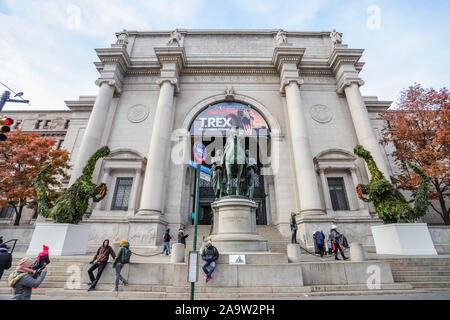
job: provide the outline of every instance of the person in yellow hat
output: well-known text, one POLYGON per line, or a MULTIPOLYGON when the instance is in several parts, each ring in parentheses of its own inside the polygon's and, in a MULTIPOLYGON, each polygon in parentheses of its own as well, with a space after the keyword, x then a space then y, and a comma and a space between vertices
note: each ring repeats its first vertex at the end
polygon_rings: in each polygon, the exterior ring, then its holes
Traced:
POLYGON ((120 273, 124 265, 130 262, 131 252, 129 248, 129 243, 125 240, 121 240, 120 243, 120 248, 117 254, 113 264, 113 268, 115 269, 116 275, 115 286, 113 290, 111 291, 118 291, 119 281, 120 279, 125 286, 129 283, 127 281, 120 273))

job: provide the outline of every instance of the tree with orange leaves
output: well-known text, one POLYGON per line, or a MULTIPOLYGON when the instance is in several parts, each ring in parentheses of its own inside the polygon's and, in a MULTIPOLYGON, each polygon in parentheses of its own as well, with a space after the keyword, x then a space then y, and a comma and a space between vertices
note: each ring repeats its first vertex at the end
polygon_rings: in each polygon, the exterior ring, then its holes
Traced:
POLYGON ((386 121, 382 130, 383 137, 381 142, 385 145, 392 143, 395 149, 392 153, 396 163, 401 169, 401 173, 393 177, 393 182, 397 184, 400 189, 411 191, 414 196, 421 182, 419 175, 409 170, 406 164, 407 159, 423 170, 431 179, 431 188, 429 196, 429 204, 434 211, 440 215, 446 225, 450 225, 450 207, 448 203, 450 176, 450 101, 448 89, 444 87, 437 91, 433 88, 425 89, 418 83, 401 92, 397 110, 388 110, 380 114, 380 118, 386 121))
POLYGON ((10 206, 14 208, 15 212, 15 218, 14 225, 19 225, 23 209, 26 206, 34 209, 37 205, 36 194, 33 184, 33 180, 41 170, 43 166, 47 164, 52 160, 55 163, 51 173, 47 175, 45 183, 50 189, 50 199, 55 199, 59 194, 58 190, 61 186, 60 179, 66 179, 69 177, 64 170, 69 168, 69 153, 65 150, 54 148, 56 140, 51 138, 47 138, 35 133, 24 134, 21 130, 17 129, 10 132, 6 141, 0 142, 0 206, 5 207, 10 206))

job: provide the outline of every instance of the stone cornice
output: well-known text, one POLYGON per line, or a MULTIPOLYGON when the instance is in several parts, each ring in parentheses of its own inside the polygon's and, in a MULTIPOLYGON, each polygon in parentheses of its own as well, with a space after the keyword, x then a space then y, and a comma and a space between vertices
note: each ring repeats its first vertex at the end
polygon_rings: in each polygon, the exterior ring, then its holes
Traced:
MULTIPOLYGON (((127 52, 125 47, 122 46, 120 47, 105 48, 95 49, 95 50, 100 60, 101 65, 110 64, 115 64, 119 67, 122 74, 125 74, 131 64, 130 58, 127 52)), ((99 63, 95 63, 98 69, 99 63)))
POLYGON ((274 48, 274 52, 272 58, 272 65, 280 72, 283 64, 286 63, 294 64, 297 66, 299 65, 305 52, 305 48, 301 48, 284 46, 278 46, 274 48))
POLYGON ((328 60, 328 64, 332 71, 336 72, 338 68, 344 64, 349 64, 354 66, 359 65, 357 66, 362 67, 361 63, 358 63, 364 51, 363 49, 351 49, 345 48, 335 47, 332 52, 328 60))
POLYGON ((328 60, 328 65, 335 75, 337 85, 336 89, 337 93, 342 94, 345 88, 353 83, 357 83, 360 87, 365 83, 358 75, 364 64, 358 61, 361 57, 364 50, 362 49, 350 49, 343 46, 335 46, 328 60))
POLYGON ((274 48, 274 52, 272 58, 272 63, 275 68, 280 74, 280 93, 284 94, 286 85, 292 82, 296 82, 298 85, 302 85, 304 81, 300 78, 299 71, 299 66, 306 48, 300 48, 285 46, 279 46, 274 48))
MULTIPOLYGON (((241 35, 268 35, 272 36, 276 34, 280 29, 267 29, 263 30, 259 29, 226 29, 228 30, 220 29, 177 29, 181 34, 186 35, 241 35)), ((289 36, 297 36, 320 37, 329 37, 331 31, 320 31, 316 32, 304 31, 291 31, 283 30, 289 36)), ((131 36, 169 36, 173 30, 147 31, 131 31, 127 30, 127 33, 131 36)))
POLYGON ((105 82, 114 87, 117 93, 121 93, 123 84, 123 79, 126 74, 131 63, 130 58, 126 50, 126 46, 118 46, 114 45, 110 48, 95 49, 100 60, 100 63, 95 63, 96 67, 100 72, 100 76, 95 83, 96 85, 100 85, 105 82))
POLYGON ((185 50, 184 47, 174 46, 169 46, 165 47, 155 47, 154 50, 156 56, 160 65, 163 66, 163 64, 168 62, 173 63, 175 62, 179 71, 182 72, 187 63, 185 50))

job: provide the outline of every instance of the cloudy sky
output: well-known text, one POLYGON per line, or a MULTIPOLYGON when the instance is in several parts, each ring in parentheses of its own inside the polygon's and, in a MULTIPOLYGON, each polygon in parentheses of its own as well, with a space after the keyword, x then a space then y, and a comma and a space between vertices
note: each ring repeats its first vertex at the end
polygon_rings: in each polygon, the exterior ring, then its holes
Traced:
MULTIPOLYGON (((287 30, 316 31, 329 31, 334 28, 343 33, 343 42, 353 48, 362 48, 366 50, 362 59, 366 64, 361 74, 366 83, 361 89, 364 95, 378 95, 380 99, 396 101, 401 90, 416 82, 437 88, 449 85, 450 69, 448 61, 450 49, 450 0, 384 0, 294 0, 290 1, 248 0, 73 0, 0 0, 0 81, 15 91, 24 91, 26 99, 31 100, 31 105, 7 103, 5 110, 21 108, 36 109, 64 108, 64 100, 77 99, 79 95, 96 95, 97 89, 94 82, 98 75, 93 63, 97 59, 94 48, 108 47, 116 40, 115 32, 123 29, 134 30, 168 30, 177 28, 206 29, 264 29, 281 28, 287 30)), ((0 84, 0 93, 4 89, 0 84)))

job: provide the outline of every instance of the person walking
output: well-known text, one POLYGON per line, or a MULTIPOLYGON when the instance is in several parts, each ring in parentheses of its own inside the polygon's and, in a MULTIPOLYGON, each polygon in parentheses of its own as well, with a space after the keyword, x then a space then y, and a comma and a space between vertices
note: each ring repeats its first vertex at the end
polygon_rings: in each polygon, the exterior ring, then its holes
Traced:
POLYGON ((114 267, 116 273, 115 286, 113 290, 111 291, 118 291, 119 281, 120 279, 125 286, 129 284, 128 283, 126 279, 120 273, 124 265, 130 262, 131 252, 129 248, 129 243, 125 240, 121 240, 120 243, 120 248, 117 254, 113 263, 113 269, 114 267))
POLYGON ((207 247, 203 248, 201 256, 204 261, 203 265, 202 263, 202 268, 205 274, 205 281, 206 283, 212 279, 212 274, 214 271, 216 266, 216 262, 215 262, 218 258, 219 257, 219 253, 217 249, 213 246, 211 241, 208 241, 206 246, 207 247), (210 266, 210 270, 207 269, 208 266, 210 266))
POLYGON ((9 286, 13 288, 13 296, 10 298, 13 300, 31 300, 32 288, 38 288, 42 282, 45 278, 47 271, 47 267, 45 266, 41 273, 38 276, 35 280, 33 276, 34 272, 32 268, 34 261, 30 258, 27 257, 20 260, 14 272, 11 273, 8 279, 9 283, 9 286))
POLYGON ((88 272, 91 282, 88 291, 94 290, 109 259, 110 254, 114 260, 116 256, 114 250, 110 247, 108 238, 103 243, 101 247, 97 250, 96 254, 90 264, 94 264, 89 268, 88 272), (97 274, 98 275, 94 276, 93 271, 98 268, 97 274))
POLYGON ((166 252, 165 254, 171 256, 170 245, 170 241, 172 237, 170 235, 170 229, 166 229, 166 231, 163 237, 163 250, 162 248, 161 256, 165 255, 164 254, 164 252, 166 252))
POLYGON ((185 227, 180 227, 179 231, 178 232, 178 243, 184 244, 185 248, 186 246, 186 238, 190 235, 188 235, 184 233, 185 229, 185 227))
POLYGON ((322 231, 320 225, 315 233, 315 234, 314 238, 317 246, 318 252, 322 259, 325 252, 325 236, 322 231))
POLYGON ((337 226, 333 225, 332 224, 330 235, 331 241, 335 248, 334 250, 335 256, 335 260, 340 260, 338 257, 338 252, 339 250, 341 254, 344 260, 345 260, 349 259, 344 255, 343 250, 340 244, 340 239, 342 236, 337 230, 337 226))
POLYGON ((297 228, 296 214, 295 212, 291 212, 290 224, 291 234, 292 234, 291 239, 291 243, 293 243, 297 244, 297 237, 296 239, 297 230, 298 226, 297 228))
POLYGON ((12 254, 8 252, 8 249, 6 244, 2 243, 0 245, 0 281, 5 270, 7 270, 11 267, 12 263, 12 254))

